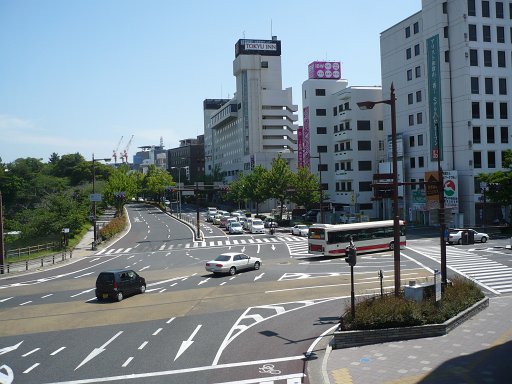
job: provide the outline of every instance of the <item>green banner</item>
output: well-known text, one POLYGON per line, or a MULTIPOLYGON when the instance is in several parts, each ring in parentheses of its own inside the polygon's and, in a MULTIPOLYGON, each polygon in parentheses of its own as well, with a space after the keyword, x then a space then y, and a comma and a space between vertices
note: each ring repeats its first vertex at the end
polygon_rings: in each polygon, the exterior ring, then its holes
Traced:
POLYGON ((427 54, 428 88, 429 108, 430 149, 431 159, 432 161, 443 160, 442 119, 441 88, 439 46, 439 35, 436 35, 426 40, 427 54))

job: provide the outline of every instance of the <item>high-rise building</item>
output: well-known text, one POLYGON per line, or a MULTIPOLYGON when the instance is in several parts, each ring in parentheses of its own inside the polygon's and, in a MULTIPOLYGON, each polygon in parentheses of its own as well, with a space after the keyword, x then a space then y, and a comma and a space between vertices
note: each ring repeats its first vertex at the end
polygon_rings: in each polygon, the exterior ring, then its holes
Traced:
POLYGON ((271 162, 278 154, 294 165, 297 147, 296 126, 298 106, 292 103, 292 88, 282 89, 281 50, 281 42, 275 37, 271 40, 260 40, 240 39, 235 46, 235 59, 233 63, 233 74, 236 78, 236 93, 232 99, 208 99, 204 101, 205 169, 206 174, 211 174, 216 170, 220 172, 228 182, 236 177, 239 173, 248 172, 258 165, 270 168, 271 162))
MULTIPOLYGON (((485 201, 485 185, 481 185, 478 175, 503 170, 504 150, 511 149, 512 39, 512 3, 508 1, 454 0, 423 0, 421 10, 381 33, 381 53, 382 87, 384 94, 393 82, 396 91, 397 131, 403 135, 404 149, 405 180, 412 183, 428 181, 441 165, 444 175, 445 206, 451 207, 454 216, 448 224, 460 226, 484 225, 509 215, 504 207, 485 201)), ((413 184, 406 188, 406 217, 408 221, 432 223, 431 214, 437 203, 435 195, 432 201, 424 184, 413 184)), ((384 108, 384 119, 385 132, 390 132, 390 109, 384 108)))

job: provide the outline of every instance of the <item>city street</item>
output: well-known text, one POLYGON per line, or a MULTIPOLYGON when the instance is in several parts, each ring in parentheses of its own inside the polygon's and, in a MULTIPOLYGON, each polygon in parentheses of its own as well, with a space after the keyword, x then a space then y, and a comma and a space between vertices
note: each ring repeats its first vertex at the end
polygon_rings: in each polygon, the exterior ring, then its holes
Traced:
MULTIPOLYGON (((98 382, 183 383, 311 383, 308 368, 318 338, 335 326, 338 318, 350 302, 350 268, 343 258, 321 258, 307 255, 307 238, 293 236, 289 233, 227 236, 223 230, 206 223, 201 226, 205 239, 195 242, 192 229, 149 204, 127 204, 131 227, 125 236, 86 256, 52 269, 7 277, 0 280, 0 363, 11 369, 16 383, 98 382), (100 271, 128 267, 147 279, 146 293, 125 298, 122 302, 98 302, 94 292, 95 280, 100 271), (214 275, 204 270, 205 262, 224 252, 239 251, 262 259, 262 269, 245 271, 234 275, 214 275)), ((510 252, 491 243, 468 246, 451 246, 447 248, 450 273, 466 273, 492 295, 507 294, 512 283, 510 252)), ((432 270, 438 268, 439 248, 435 239, 424 239, 408 238, 408 247, 402 251, 401 276, 403 285, 411 280, 422 281, 432 277, 432 270)), ((355 271, 355 295, 377 294, 380 290, 379 270, 383 273, 383 289, 393 288, 393 254, 389 251, 359 256, 355 271)))

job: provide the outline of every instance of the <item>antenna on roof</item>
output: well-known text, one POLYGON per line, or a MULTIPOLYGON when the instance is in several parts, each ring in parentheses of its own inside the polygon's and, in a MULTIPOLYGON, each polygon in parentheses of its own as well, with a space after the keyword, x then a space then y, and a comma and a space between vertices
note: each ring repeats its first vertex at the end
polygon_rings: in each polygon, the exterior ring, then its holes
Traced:
POLYGON ((272 18, 270 21, 270 25, 271 39, 273 38, 273 29, 272 18))

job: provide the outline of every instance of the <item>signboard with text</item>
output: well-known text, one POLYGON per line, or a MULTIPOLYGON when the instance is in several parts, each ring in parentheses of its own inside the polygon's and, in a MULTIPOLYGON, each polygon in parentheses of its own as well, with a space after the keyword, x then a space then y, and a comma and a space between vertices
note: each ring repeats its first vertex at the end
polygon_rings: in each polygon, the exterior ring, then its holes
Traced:
POLYGON ((277 40, 261 40, 239 39, 235 46, 235 57, 237 57, 241 54, 248 55, 277 56, 281 56, 281 41, 277 40))
POLYGON ((341 66, 340 62, 315 61, 309 64, 308 69, 308 79, 328 79, 337 80, 341 78, 341 66))
POLYGON ((442 117, 440 63, 439 35, 436 35, 426 40, 427 56, 428 88, 429 116, 430 144, 431 160, 443 160, 442 121, 442 117))

